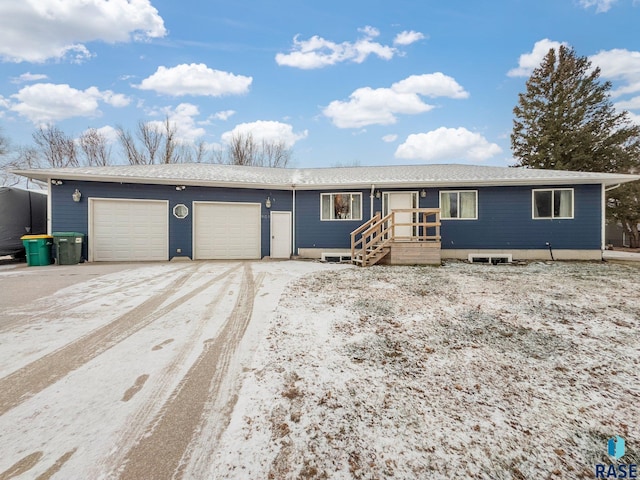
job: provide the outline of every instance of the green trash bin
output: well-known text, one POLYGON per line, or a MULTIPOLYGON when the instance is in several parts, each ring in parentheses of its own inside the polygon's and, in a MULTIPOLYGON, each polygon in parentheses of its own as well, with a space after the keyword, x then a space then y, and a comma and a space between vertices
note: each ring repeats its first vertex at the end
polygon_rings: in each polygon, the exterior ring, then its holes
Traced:
POLYGON ((84 234, 76 232, 53 232, 53 240, 56 247, 56 263, 59 265, 74 265, 79 263, 81 258, 84 234))
POLYGON ((51 264, 51 256, 52 236, 46 235, 23 235, 21 239, 25 248, 27 261, 28 266, 45 266, 51 264))

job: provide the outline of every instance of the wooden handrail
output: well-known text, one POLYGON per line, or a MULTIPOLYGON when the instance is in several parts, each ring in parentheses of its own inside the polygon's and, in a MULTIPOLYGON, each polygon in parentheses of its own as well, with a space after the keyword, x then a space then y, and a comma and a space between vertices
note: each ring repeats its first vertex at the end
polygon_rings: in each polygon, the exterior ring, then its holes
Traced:
POLYGON ((350 234, 352 238, 356 235, 364 230, 365 228, 379 219, 380 215, 381 214, 377 213, 372 218, 363 224, 355 230, 350 233, 352 234, 350 234))
POLYGON ((367 266, 370 259, 374 257, 392 242, 400 238, 413 241, 432 242, 441 242, 440 229, 440 210, 436 208, 412 208, 410 209, 395 209, 381 219, 378 213, 351 233, 351 259, 355 262, 358 256, 363 266, 367 266), (412 213, 412 221, 397 223, 395 213, 412 213), (400 237, 396 235, 396 227, 411 227, 411 235, 400 237), (427 235, 428 229, 435 229, 435 235, 427 235), (429 216, 435 216, 435 221, 426 221, 429 216))

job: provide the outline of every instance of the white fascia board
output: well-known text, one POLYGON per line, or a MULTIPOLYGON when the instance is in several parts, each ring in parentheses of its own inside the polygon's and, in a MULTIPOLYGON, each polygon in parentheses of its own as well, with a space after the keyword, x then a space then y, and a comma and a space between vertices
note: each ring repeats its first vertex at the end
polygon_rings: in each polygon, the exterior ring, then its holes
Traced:
POLYGON ((95 175, 64 173, 59 172, 43 171, 35 173, 31 170, 22 171, 16 170, 11 173, 25 176, 29 178, 49 182, 51 178, 69 181, 84 181, 93 182, 142 184, 157 185, 175 185, 233 188, 276 189, 285 190, 290 190, 294 187, 289 184, 276 184, 226 181, 214 181, 195 179, 122 176, 95 175))
POLYGON ((367 189, 374 183, 377 189, 399 188, 470 187, 495 186, 521 186, 602 184, 606 186, 640 180, 640 175, 620 175, 610 174, 606 176, 573 176, 546 178, 530 178, 494 179, 438 180, 413 181, 409 182, 399 181, 385 182, 365 180, 359 182, 301 183, 268 183, 216 180, 209 180, 194 178, 178 178, 102 175, 92 175, 43 169, 44 170, 12 170, 11 173, 42 181, 49 182, 51 178, 66 180, 87 181, 115 183, 154 184, 236 188, 292 190, 292 189, 303 190, 352 189, 367 189))

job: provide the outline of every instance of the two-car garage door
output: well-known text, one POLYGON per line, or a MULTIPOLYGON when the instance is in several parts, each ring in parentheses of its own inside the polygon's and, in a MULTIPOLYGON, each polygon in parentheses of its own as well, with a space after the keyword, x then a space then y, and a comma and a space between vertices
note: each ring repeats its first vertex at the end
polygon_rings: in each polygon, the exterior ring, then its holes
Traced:
MULTIPOLYGON (((103 199, 90 198, 89 261, 165 261, 169 259, 169 202, 164 200, 103 199)), ((193 223, 193 259, 261 259, 261 205, 257 203, 194 202, 192 219, 193 223)), ((176 245, 185 244, 179 239, 175 239, 176 245)))
POLYGON ((257 203, 230 203, 208 202, 194 202, 193 231, 193 237, 194 259, 261 259, 261 205, 257 203))

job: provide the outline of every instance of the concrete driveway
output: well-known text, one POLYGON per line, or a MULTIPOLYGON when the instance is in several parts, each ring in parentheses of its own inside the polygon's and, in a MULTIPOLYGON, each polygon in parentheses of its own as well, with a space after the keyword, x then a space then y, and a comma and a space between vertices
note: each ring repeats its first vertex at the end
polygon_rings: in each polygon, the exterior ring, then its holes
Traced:
POLYGON ((0 479, 16 478, 207 478, 208 462, 215 451, 218 438, 225 429, 237 398, 242 368, 246 368, 284 288, 294 277, 326 267, 314 262, 193 262, 185 263, 119 264, 89 264, 40 267, 0 266, 0 433, 0 479))

